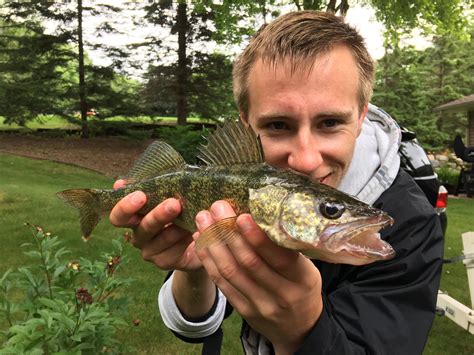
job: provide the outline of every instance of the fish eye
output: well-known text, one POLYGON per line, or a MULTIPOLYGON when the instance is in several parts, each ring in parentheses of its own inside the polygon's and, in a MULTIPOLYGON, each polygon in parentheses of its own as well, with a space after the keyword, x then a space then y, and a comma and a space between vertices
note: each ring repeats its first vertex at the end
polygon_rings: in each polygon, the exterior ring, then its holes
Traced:
POLYGON ((338 218, 344 213, 345 209, 344 205, 341 204, 336 202, 331 202, 325 201, 327 202, 323 202, 320 206, 320 211, 324 217, 331 219, 336 219, 338 218))

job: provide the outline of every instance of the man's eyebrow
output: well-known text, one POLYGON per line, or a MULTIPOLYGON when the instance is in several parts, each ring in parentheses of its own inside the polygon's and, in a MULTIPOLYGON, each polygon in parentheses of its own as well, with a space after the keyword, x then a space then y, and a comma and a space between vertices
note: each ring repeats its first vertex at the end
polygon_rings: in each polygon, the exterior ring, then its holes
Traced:
POLYGON ((283 112, 276 111, 274 112, 263 113, 263 114, 257 116, 256 119, 260 120, 283 119, 288 119, 288 114, 287 114, 283 112))
POLYGON ((348 119, 352 117, 353 113, 350 111, 321 111, 323 112, 319 112, 313 117, 317 119, 324 118, 333 118, 348 119))
MULTIPOLYGON (((335 110, 333 111, 323 111, 316 113, 313 117, 313 119, 336 118, 346 120, 351 118, 354 112, 350 111, 341 111, 335 110)), ((286 120, 291 120, 291 115, 289 116, 287 112, 281 111, 276 111, 272 112, 263 113, 255 118, 259 121, 263 121, 279 119, 286 120)))

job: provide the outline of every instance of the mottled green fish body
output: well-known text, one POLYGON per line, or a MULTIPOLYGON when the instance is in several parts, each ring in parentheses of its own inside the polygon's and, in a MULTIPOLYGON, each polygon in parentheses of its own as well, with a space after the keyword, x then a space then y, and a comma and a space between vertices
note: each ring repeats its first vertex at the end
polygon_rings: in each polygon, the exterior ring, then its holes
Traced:
MULTIPOLYGON (((227 200, 238 214, 251 213, 255 221, 276 244, 299 251, 310 257, 338 263, 362 264, 393 257, 394 253, 389 244, 380 239, 377 231, 393 221, 383 212, 373 208, 333 188, 311 181, 308 177, 292 172, 271 167, 265 164, 260 142, 251 129, 240 123, 227 123, 209 136, 207 146, 201 147, 198 158, 206 164, 198 167, 187 165, 179 154, 170 146, 160 141, 153 143, 136 163, 127 176, 127 186, 116 190, 75 189, 59 192, 58 196, 79 210, 82 234, 86 237, 90 235, 102 216, 110 212, 114 205, 129 193, 140 190, 147 195, 147 203, 139 213, 146 214, 164 200, 171 197, 179 200, 182 206, 182 213, 173 223, 191 232, 195 231, 195 216, 199 211, 208 209, 216 200, 227 200)), ((217 243, 229 243, 239 236, 234 217, 217 222, 202 234, 197 241, 198 248, 208 247, 217 243)))

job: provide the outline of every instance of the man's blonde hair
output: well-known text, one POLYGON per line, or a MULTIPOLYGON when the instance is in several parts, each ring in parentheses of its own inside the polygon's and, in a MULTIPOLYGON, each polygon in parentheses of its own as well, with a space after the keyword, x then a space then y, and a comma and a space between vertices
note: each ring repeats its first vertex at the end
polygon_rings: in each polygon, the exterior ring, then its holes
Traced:
POLYGON ((364 40, 357 31, 347 24, 341 18, 329 13, 316 11, 296 11, 281 16, 259 30, 234 64, 233 73, 234 97, 239 109, 247 119, 249 110, 249 73, 254 63, 259 59, 274 66, 288 60, 291 64, 291 72, 302 69, 311 70, 315 60, 319 55, 329 52, 335 45, 344 45, 350 50, 357 65, 359 73, 358 101, 360 111, 371 99, 374 78, 375 66, 373 61, 365 46, 364 40))

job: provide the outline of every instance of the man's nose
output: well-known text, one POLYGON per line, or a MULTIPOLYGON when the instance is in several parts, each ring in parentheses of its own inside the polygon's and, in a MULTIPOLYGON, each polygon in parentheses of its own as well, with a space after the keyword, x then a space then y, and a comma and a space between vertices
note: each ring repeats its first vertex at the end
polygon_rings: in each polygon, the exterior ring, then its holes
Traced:
POLYGON ((299 134, 296 138, 294 143, 288 156, 288 166, 292 169, 304 174, 311 176, 315 171, 321 165, 323 161, 322 156, 320 152, 319 145, 315 138, 310 135, 312 134, 299 134))

